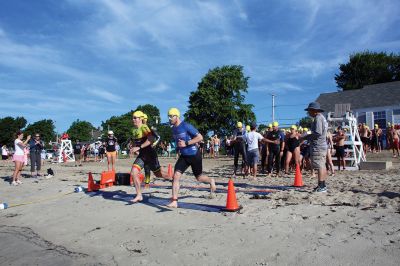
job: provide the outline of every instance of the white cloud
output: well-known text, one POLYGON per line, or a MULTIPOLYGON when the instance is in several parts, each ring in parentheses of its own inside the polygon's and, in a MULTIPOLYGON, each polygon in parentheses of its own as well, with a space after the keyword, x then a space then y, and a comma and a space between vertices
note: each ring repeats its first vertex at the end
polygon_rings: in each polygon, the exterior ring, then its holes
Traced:
POLYGON ((111 90, 108 90, 97 87, 93 87, 91 88, 87 88, 86 91, 88 93, 104 100, 115 103, 121 103, 123 98, 115 94, 115 90, 114 89, 112 93, 111 90))

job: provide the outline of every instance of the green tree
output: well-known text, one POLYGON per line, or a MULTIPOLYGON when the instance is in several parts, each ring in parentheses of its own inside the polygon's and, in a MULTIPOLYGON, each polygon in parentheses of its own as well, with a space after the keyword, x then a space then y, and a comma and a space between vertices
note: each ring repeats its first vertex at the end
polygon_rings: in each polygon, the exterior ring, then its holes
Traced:
POLYGON ((302 127, 303 128, 311 128, 312 122, 313 124, 313 119, 310 117, 305 117, 301 118, 299 122, 298 121, 297 125, 302 127))
POLYGON ((253 105, 249 104, 244 104, 245 97, 242 93, 247 93, 248 81, 249 78, 244 76, 242 66, 234 65, 218 67, 208 71, 199 84, 197 90, 190 94, 188 110, 185 115, 185 119, 194 125, 205 136, 209 131, 222 136, 231 133, 235 126, 237 121, 241 121, 247 124, 251 121, 255 121, 256 117, 252 110, 253 105))
POLYGON ((27 122, 25 118, 23 117, 16 117, 15 119, 12 117, 5 117, 0 119, 0 144, 2 145, 6 145, 9 147, 13 147, 13 145, 15 138, 16 138, 15 133, 25 127, 27 122))
POLYGON ((125 148, 128 143, 130 138, 131 138, 131 134, 133 126, 132 119, 132 111, 126 113, 119 116, 113 116, 107 120, 103 122, 102 123, 103 131, 103 135, 107 136, 107 132, 109 128, 111 130, 113 131, 115 136, 118 140, 118 143, 123 147, 121 148, 125 148))
POLYGON ((92 130, 95 130, 95 127, 89 122, 85 121, 81 121, 78 119, 72 123, 67 132, 71 140, 74 141, 78 140, 83 141, 90 141, 92 137, 92 130))
POLYGON ((400 81, 400 55, 382 53, 371 52, 367 51, 365 52, 352 54, 348 63, 339 65, 340 73, 335 75, 335 79, 338 88, 344 91, 347 90, 361 89, 363 86, 372 84, 396 81, 400 81))
POLYGON ((41 136, 41 138, 44 142, 46 144, 50 141, 55 139, 56 134, 55 130, 55 126, 53 121, 49 119, 44 119, 28 125, 25 130, 27 134, 33 135, 34 134, 39 133, 41 136))

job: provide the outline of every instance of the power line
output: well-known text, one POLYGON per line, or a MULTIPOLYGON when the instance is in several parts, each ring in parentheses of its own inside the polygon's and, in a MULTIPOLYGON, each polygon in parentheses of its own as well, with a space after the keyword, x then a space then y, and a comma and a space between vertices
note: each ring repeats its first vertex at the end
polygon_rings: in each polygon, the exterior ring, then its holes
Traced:
MULTIPOLYGON (((307 106, 307 103, 303 104, 294 104, 278 105, 274 105, 274 107, 285 107, 300 106, 307 106)), ((263 110, 269 108, 271 108, 271 106, 267 106, 263 107, 255 109, 255 111, 263 110)))

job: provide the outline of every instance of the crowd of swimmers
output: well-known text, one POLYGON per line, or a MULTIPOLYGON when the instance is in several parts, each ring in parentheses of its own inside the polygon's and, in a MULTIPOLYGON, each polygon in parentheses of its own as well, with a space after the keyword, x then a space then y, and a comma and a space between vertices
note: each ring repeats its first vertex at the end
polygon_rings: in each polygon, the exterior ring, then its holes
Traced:
MULTIPOLYGON (((221 141, 216 134, 205 142, 199 131, 192 125, 180 119, 180 111, 176 108, 171 108, 168 112, 168 117, 171 127, 177 155, 177 159, 172 177, 162 170, 159 163, 156 148, 161 139, 155 130, 147 125, 148 116, 139 110, 132 113, 133 128, 129 150, 135 158, 131 169, 131 173, 137 194, 132 200, 133 204, 143 200, 141 188, 140 171, 145 170, 145 184, 149 184, 151 170, 156 177, 173 181, 171 202, 168 207, 177 207, 181 177, 190 165, 196 180, 210 184, 210 193, 215 192, 215 180, 204 174, 202 162, 205 150, 209 150, 210 157, 218 158, 222 143, 228 155, 233 155, 233 176, 243 175, 255 180, 258 173, 258 166, 260 162, 261 173, 270 176, 287 176, 292 174, 295 169, 309 170, 312 176, 318 176, 318 185, 315 189, 316 192, 326 192, 327 188, 325 182, 328 172, 334 176, 335 170, 332 158, 337 157, 337 170, 346 170, 346 157, 351 151, 345 142, 349 140, 348 128, 337 127, 334 131, 329 131, 327 121, 321 113, 323 112, 318 103, 312 102, 306 110, 313 119, 313 123, 310 130, 293 125, 288 129, 279 129, 279 123, 275 121, 267 126, 266 130, 257 133, 257 125, 254 121, 245 127, 242 122, 237 122, 233 135, 221 141)), ((38 176, 40 169, 40 152, 36 155, 36 151, 42 151, 44 145, 39 134, 35 134, 33 140, 30 135, 23 141, 23 132, 18 132, 15 142, 15 151, 13 158, 15 169, 11 182, 12 186, 21 184, 20 174, 26 160, 25 150, 30 146, 33 167, 31 172, 37 171, 38 176)), ((377 124, 373 130, 361 123, 358 128, 365 151, 380 152, 383 147, 383 132, 377 124)), ((107 138, 100 143, 95 149, 103 149, 108 163, 108 170, 115 170, 115 164, 119 145, 113 131, 108 131, 107 138)), ((393 156, 399 156, 399 127, 390 124, 386 136, 387 147, 393 149, 393 156)), ((88 145, 84 145, 77 141, 74 145, 74 152, 77 164, 81 165, 86 150, 90 149, 88 145)))

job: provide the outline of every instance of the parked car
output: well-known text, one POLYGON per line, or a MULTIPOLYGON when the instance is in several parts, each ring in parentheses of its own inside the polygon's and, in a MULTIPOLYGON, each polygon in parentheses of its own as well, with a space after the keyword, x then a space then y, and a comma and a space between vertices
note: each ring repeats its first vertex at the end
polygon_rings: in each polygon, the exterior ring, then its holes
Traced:
POLYGON ((46 159, 53 159, 54 156, 55 158, 54 150, 50 149, 46 150, 46 159))

